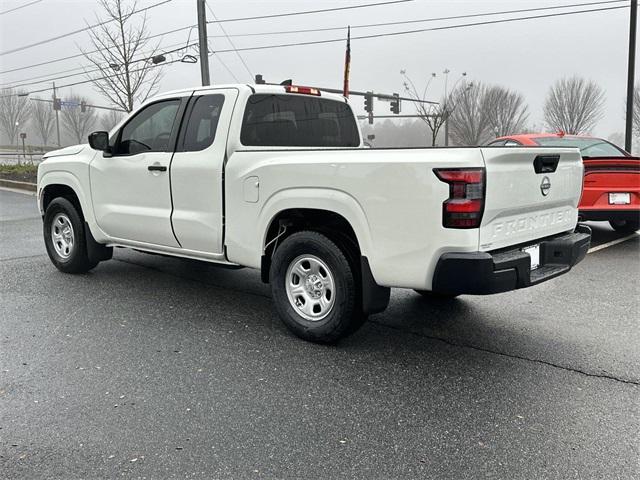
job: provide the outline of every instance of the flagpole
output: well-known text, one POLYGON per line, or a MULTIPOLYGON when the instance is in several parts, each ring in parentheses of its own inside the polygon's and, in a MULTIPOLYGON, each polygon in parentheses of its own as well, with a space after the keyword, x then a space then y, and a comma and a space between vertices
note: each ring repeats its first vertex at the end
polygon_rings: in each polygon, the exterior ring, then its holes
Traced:
POLYGON ((345 97, 349 97, 349 79, 351 58, 350 43, 350 26, 348 26, 347 42, 346 46, 345 59, 344 69, 343 90, 343 94, 345 97))

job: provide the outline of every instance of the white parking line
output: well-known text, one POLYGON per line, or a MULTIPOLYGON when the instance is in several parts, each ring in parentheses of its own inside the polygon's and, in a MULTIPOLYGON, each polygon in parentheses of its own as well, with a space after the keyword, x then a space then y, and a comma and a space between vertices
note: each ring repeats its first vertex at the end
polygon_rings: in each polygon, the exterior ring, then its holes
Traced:
POLYGON ((593 253, 604 249, 624 242, 638 236, 638 232, 635 232, 625 237, 621 238, 590 248, 587 253, 593 253))

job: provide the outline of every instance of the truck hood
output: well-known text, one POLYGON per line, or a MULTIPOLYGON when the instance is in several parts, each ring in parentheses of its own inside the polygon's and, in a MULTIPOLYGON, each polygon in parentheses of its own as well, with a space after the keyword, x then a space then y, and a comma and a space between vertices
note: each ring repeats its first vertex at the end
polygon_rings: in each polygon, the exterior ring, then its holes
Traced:
POLYGON ((81 145, 76 145, 67 147, 49 152, 43 155, 43 160, 47 159, 47 158, 64 156, 75 155, 83 151, 83 150, 89 146, 86 143, 81 145))

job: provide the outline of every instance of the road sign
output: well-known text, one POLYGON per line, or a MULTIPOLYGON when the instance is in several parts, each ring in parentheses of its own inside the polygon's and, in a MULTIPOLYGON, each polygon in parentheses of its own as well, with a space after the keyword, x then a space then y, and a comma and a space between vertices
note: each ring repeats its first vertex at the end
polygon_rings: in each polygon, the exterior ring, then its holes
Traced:
POLYGON ((25 133, 20 133, 20 138, 24 140, 25 139, 27 138, 27 134, 25 133))

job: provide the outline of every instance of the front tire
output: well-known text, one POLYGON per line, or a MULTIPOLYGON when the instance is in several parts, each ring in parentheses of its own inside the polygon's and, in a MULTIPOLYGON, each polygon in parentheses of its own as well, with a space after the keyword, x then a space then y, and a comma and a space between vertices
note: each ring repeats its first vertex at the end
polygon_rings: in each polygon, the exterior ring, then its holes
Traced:
POLYGON ((640 229, 640 220, 611 220, 609 222, 612 228, 617 231, 623 233, 631 233, 635 232, 640 229))
POLYGON ((314 231, 302 231, 293 234, 284 240, 273 255, 270 271, 270 281, 272 294, 277 312, 287 328, 300 338, 317 343, 332 343, 352 333, 360 327, 366 318, 362 312, 359 273, 350 255, 325 235, 314 231))
POLYGON ((44 218, 43 231, 45 244, 50 260, 57 269, 65 273, 84 273, 95 267, 98 262, 89 260, 84 229, 84 223, 81 215, 73 204, 65 198, 56 198, 47 207, 44 218))

